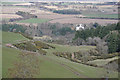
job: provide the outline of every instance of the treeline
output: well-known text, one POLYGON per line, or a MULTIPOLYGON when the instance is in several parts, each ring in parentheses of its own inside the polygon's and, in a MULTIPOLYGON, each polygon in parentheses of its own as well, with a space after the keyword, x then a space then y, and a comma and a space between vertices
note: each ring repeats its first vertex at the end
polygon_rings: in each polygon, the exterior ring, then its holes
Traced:
MULTIPOLYGON (((97 37, 101 39, 103 39, 101 40, 105 43, 106 42, 108 43, 106 44, 108 47, 108 52, 111 53, 116 52, 120 52, 120 23, 116 23, 118 24, 113 24, 105 26, 99 26, 101 25, 96 26, 96 28, 87 29, 79 31, 76 32, 75 36, 74 41, 76 41, 82 44, 78 44, 81 45, 85 44, 90 45, 97 45, 95 43, 95 39, 93 38, 97 37)), ((101 42, 100 44, 102 44, 101 42)))
POLYGON ((63 27, 59 29, 53 29, 52 33, 56 35, 62 35, 63 36, 67 34, 68 33, 73 33, 74 32, 71 28, 67 27, 63 27))
POLYGON ((53 13, 66 14, 81 14, 81 12, 76 10, 68 9, 66 10, 54 10, 53 13))
POLYGON ((25 18, 37 18, 37 16, 33 14, 31 14, 28 12, 27 12, 20 11, 16 12, 16 14, 21 16, 25 18))
POLYGON ((15 18, 8 20, 11 22, 23 20, 31 18, 37 18, 37 16, 33 14, 28 13, 28 12, 19 11, 17 12, 16 13, 16 14, 22 16, 22 18, 15 18))
POLYGON ((2 31, 17 32, 25 33, 26 28, 24 26, 16 24, 2 24, 2 31))

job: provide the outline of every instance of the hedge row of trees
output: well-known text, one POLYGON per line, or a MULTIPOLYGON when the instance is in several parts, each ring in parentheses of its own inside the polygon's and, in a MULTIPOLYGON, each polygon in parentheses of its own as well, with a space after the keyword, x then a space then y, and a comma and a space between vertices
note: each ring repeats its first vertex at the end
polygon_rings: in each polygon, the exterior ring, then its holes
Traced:
MULTIPOLYGON (((120 22, 116 24, 113 24, 105 26, 101 26, 99 25, 95 27, 97 28, 86 29, 81 31, 77 31, 75 35, 74 41, 78 42, 82 42, 78 45, 86 44, 89 45, 87 44, 92 45, 97 45, 95 41, 95 37, 98 37, 98 42, 101 38, 103 42, 104 41, 108 43, 104 44, 108 46, 108 52, 111 53, 116 52, 120 52, 120 22)), ((102 44, 101 42, 100 44, 102 44)))
POLYGON ((16 12, 16 14, 21 16, 25 18, 37 18, 37 16, 33 14, 31 14, 28 12, 27 12, 20 11, 16 12))
MULTIPOLYGON (((70 60, 75 62, 80 63, 87 64, 88 61, 91 61, 99 59, 106 59, 114 57, 120 55, 120 54, 116 53, 112 54, 98 54, 100 53, 96 50, 98 49, 92 49, 88 51, 80 51, 71 53, 69 52, 54 52, 53 54, 59 57, 62 57, 70 60)), ((91 66, 95 66, 97 65, 92 65, 91 63, 91 66)))
POLYGON ((17 12, 16 13, 16 14, 22 16, 22 18, 15 18, 8 20, 11 22, 23 20, 31 18, 37 18, 37 16, 33 14, 28 13, 28 12, 19 11, 17 12))
POLYGON ((68 9, 66 10, 54 10, 53 13, 66 14, 81 14, 81 12, 76 10, 68 9))

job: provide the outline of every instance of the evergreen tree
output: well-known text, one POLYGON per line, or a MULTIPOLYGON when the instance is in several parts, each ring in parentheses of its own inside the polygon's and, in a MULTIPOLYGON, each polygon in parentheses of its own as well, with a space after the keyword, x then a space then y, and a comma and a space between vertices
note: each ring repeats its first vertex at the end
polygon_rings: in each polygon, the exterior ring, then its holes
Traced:
POLYGON ((118 42, 119 38, 118 37, 118 33, 114 31, 115 32, 110 32, 109 36, 107 38, 108 45, 109 51, 109 53, 112 53, 117 51, 118 49, 118 42))

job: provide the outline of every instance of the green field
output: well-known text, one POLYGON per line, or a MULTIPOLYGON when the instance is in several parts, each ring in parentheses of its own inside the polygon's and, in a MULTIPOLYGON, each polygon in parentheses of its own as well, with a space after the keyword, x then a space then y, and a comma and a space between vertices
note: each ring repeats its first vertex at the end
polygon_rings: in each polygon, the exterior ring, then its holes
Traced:
POLYGON ((82 14, 85 16, 91 18, 118 18, 118 14, 82 14))
MULTIPOLYGON (((39 67, 40 65, 40 74, 38 75, 36 75, 36 77, 41 78, 71 78, 86 77, 97 78, 101 77, 105 74, 106 70, 102 68, 97 68, 81 64, 76 63, 64 58, 58 57, 52 54, 52 53, 57 51, 61 51, 65 52, 65 51, 69 52, 73 52, 81 50, 88 50, 92 48, 96 48, 93 46, 78 46, 80 47, 74 46, 63 45, 53 44, 49 44, 56 47, 55 49, 44 49, 47 51, 47 55, 43 56, 44 55, 39 55, 39 59, 41 60, 39 67), (74 70, 76 72, 80 73, 79 77, 78 75, 77 75, 73 72, 70 70, 74 70), (68 66, 68 68, 64 67, 67 66, 68 66), (62 65, 60 64, 64 64, 64 66, 62 65), (69 68, 71 69, 68 69, 69 68)), ((7 77, 7 73, 8 69, 9 68, 13 67, 13 63, 17 60, 19 59, 17 57, 19 53, 23 53, 19 50, 18 50, 11 48, 5 47, 4 45, 8 43, 15 43, 22 40, 28 40, 22 36, 22 35, 14 33, 8 32, 3 32, 3 45, 2 50, 3 48, 2 56, 3 60, 3 64, 2 67, 3 65, 2 71, 3 69, 3 75, 2 75, 4 78, 7 77)), ((109 74, 110 77, 118 77, 117 72, 111 72, 113 73, 109 74)))
POLYGON ((20 23, 43 23, 48 21, 48 19, 42 19, 36 18, 33 18, 29 19, 19 21, 16 22, 20 23))
POLYGON ((2 32, 2 75, 3 77, 7 76, 7 72, 8 68, 9 68, 13 66, 13 62, 17 60, 17 57, 18 53, 21 53, 21 51, 14 49, 6 47, 5 48, 5 44, 10 43, 15 43, 22 40, 29 40, 27 39, 21 35, 17 33, 7 32, 2 32))
POLYGON ((17 33, 7 32, 2 32, 2 42, 3 44, 12 43, 16 43, 22 40, 29 40, 27 39, 21 35, 17 33))
MULTIPOLYGON (((59 57, 55 56, 52 54, 50 53, 55 52, 56 52, 56 50, 59 52, 60 49, 63 53, 64 52, 67 50, 67 52, 75 52, 77 49, 77 51, 81 50, 79 51, 84 50, 88 50, 92 48, 96 48, 92 46, 80 46, 76 48, 76 46, 72 46, 72 48, 67 46, 68 47, 60 45, 53 44, 51 44, 57 48, 57 49, 53 49, 45 50, 49 53, 47 55, 50 59, 54 59, 53 60, 58 62, 63 63, 69 66, 76 71, 78 71, 81 75, 85 75, 87 77, 94 78, 98 78, 103 76, 104 74, 102 73, 106 73, 106 70, 102 68, 97 68, 85 65, 73 62, 70 61, 64 58, 59 57)), ((109 77, 117 77, 117 75, 118 77, 117 72, 113 72, 112 74, 109 74, 109 77)))
POLYGON ((106 59, 99 59, 91 61, 88 61, 88 63, 93 64, 100 66, 104 66, 105 65, 111 61, 118 59, 118 57, 112 57, 114 58, 106 59))

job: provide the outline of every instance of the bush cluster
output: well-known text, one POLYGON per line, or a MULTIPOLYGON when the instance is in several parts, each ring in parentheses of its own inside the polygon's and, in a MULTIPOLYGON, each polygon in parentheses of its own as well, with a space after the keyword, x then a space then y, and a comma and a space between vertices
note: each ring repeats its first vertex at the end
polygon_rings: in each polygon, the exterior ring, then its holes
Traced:
POLYGON ((66 10, 54 10, 53 13, 66 14, 81 14, 81 12, 76 10, 68 9, 66 10))

